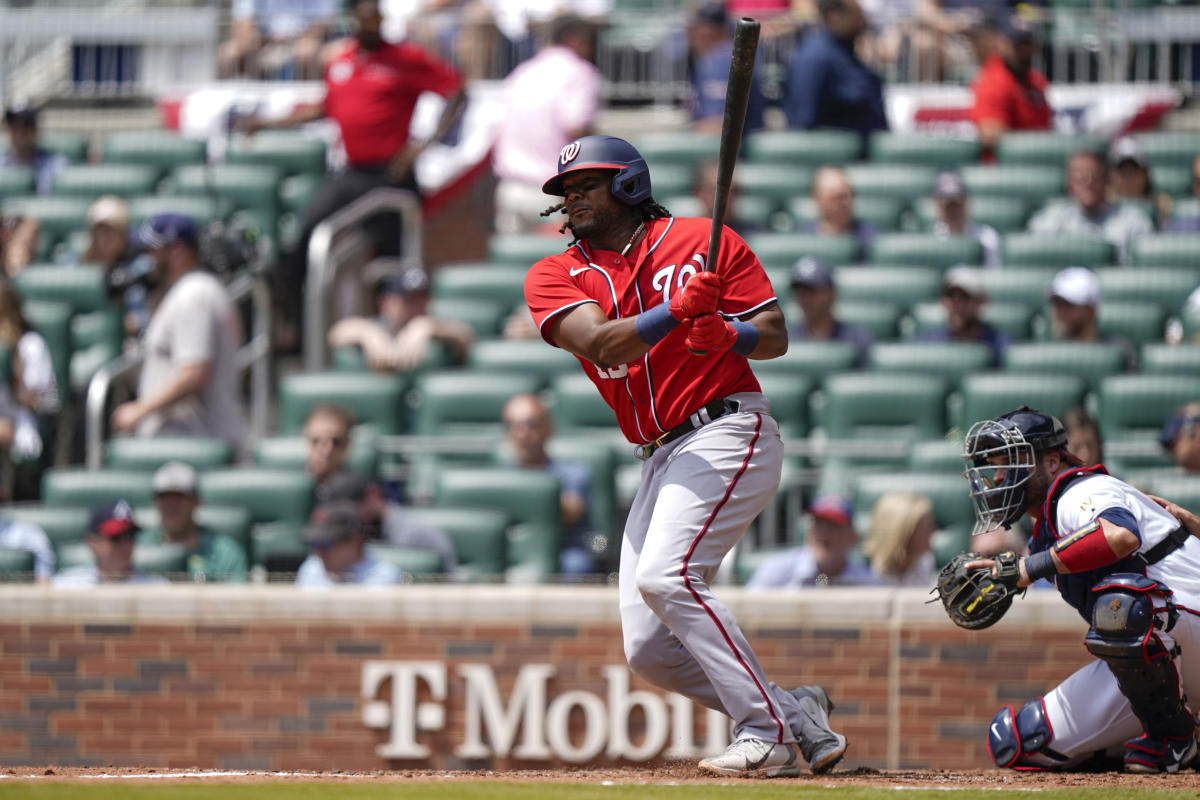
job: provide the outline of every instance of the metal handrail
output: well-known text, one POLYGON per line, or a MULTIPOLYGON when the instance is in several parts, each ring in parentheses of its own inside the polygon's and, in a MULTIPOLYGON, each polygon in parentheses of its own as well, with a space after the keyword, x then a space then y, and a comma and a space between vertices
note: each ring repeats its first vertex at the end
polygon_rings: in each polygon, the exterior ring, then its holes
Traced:
POLYGON ((323 369, 328 364, 329 352, 326 337, 331 313, 332 289, 346 263, 331 257, 335 236, 380 211, 389 210, 397 212, 402 222, 402 261, 408 264, 419 264, 422 251, 421 234, 421 206, 418 196, 411 191, 393 188, 380 188, 372 191, 323 220, 313 231, 308 246, 308 264, 304 303, 303 357, 305 369, 310 371, 323 369))

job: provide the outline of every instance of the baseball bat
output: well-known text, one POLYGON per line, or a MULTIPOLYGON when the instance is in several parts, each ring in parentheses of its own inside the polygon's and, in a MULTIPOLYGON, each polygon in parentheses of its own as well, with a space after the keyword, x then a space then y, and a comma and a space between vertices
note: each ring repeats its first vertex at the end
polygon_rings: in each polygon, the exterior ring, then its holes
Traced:
MULTIPOLYGON (((744 17, 738 20, 735 28, 719 146, 718 169, 707 255, 703 271, 713 271, 719 251, 734 169, 740 148, 751 85, 761 24, 755 19, 744 17)), ((694 355, 704 355, 708 352, 688 349, 694 355)))

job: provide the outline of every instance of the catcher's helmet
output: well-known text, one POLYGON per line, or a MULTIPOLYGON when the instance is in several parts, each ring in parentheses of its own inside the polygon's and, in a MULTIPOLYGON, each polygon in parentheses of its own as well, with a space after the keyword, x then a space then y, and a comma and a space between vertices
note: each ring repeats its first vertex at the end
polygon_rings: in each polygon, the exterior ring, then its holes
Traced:
POLYGON ((977 519, 972 534, 980 534, 998 526, 1009 527, 1023 515, 1026 505, 1027 485, 1040 454, 1066 448, 1067 434, 1064 426, 1057 418, 1023 406, 996 418, 975 423, 966 434, 963 455, 967 465, 964 475, 968 481, 977 519), (1002 472, 998 481, 995 476, 1002 472))
POLYGON ((557 174, 543 184, 543 190, 546 194, 564 196, 562 182, 563 176, 571 172, 594 169, 616 169, 612 182, 611 191, 617 199, 628 205, 635 205, 651 197, 651 184, 648 166, 638 151, 629 143, 619 138, 603 135, 593 135, 580 138, 566 145, 560 152, 557 164, 557 174))

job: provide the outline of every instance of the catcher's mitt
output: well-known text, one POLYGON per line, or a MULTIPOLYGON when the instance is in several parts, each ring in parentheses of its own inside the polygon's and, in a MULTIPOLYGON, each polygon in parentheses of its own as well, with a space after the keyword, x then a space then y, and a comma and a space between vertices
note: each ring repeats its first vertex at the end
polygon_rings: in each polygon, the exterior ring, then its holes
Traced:
POLYGON ((1025 589, 1017 589, 1019 556, 1012 552, 1000 553, 993 557, 997 566, 997 574, 994 578, 990 568, 981 567, 968 570, 965 564, 985 557, 966 551, 954 557, 939 573, 935 590, 952 622, 965 629, 974 630, 990 627, 1006 613, 1016 594, 1024 595, 1025 589))

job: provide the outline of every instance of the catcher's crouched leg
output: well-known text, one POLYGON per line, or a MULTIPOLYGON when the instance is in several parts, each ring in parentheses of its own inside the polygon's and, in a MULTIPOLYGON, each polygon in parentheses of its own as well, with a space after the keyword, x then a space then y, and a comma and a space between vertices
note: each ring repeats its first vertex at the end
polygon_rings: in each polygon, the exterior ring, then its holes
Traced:
POLYGON ((1053 732, 1047 717, 1044 701, 1041 697, 1028 701, 1018 712, 1013 705, 998 710, 988 731, 988 751, 997 767, 1028 770, 1053 769, 1068 766, 1072 760, 1049 746, 1053 738, 1053 732))

